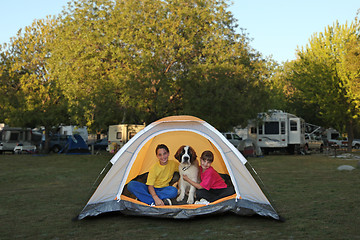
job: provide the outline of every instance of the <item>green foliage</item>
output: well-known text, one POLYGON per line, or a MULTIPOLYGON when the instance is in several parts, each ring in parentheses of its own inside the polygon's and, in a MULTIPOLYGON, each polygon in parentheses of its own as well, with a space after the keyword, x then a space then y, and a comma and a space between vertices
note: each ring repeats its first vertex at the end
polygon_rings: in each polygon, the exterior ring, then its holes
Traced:
MULTIPOLYGON (((35 22, 25 35, 10 44, 14 51, 8 51, 8 57, 4 59, 3 67, 11 60, 9 73, 16 72, 16 82, 22 89, 16 98, 28 104, 17 112, 29 112, 28 120, 35 124, 39 124, 38 117, 43 118, 48 115, 38 115, 45 110, 52 115, 49 120, 52 124, 67 123, 88 126, 92 131, 106 129, 108 125, 122 122, 133 123, 149 123, 165 116, 179 114, 189 114, 204 118, 216 127, 224 130, 245 122, 257 113, 266 109, 268 94, 266 90, 266 80, 270 74, 266 61, 254 50, 249 45, 249 40, 244 33, 236 34, 236 21, 227 9, 228 5, 226 1, 200 0, 166 0, 125 1, 101 0, 72 0, 58 18, 47 22, 35 22), (51 108, 58 109, 62 114, 57 113, 51 108), (16 49, 23 49, 20 55, 16 49), (19 76, 19 68, 23 71, 19 76)), ((3 71, 4 81, 11 81, 7 71, 3 71)))
POLYGON ((23 33, 20 30, 16 38, 12 38, 11 42, 2 53, 2 86, 1 91, 6 92, 1 98, 4 102, 3 108, 6 115, 5 120, 16 126, 54 126, 61 123, 66 123, 66 104, 52 76, 48 74, 47 58, 49 57, 49 53, 47 45, 53 39, 52 31, 55 20, 48 17, 48 19, 35 21, 32 26, 26 27, 23 33))
POLYGON ((137 120, 149 123, 161 117, 176 114, 191 114, 208 118, 218 127, 230 128, 249 117, 237 106, 246 104, 242 101, 257 98, 255 92, 261 90, 262 86, 258 79, 262 64, 254 54, 248 45, 246 36, 235 33, 235 22, 231 13, 226 10, 227 5, 222 1, 159 1, 79 1, 65 13, 59 29, 53 55, 55 73, 64 87, 64 91, 69 101, 73 116, 86 117, 87 123, 91 125, 103 115, 103 122, 109 123, 113 119, 123 119, 123 121, 137 120), (209 113, 202 108, 205 102, 203 96, 198 96, 197 92, 203 91, 202 84, 208 79, 206 75, 198 74, 199 69, 216 74, 221 81, 207 87, 213 86, 212 92, 216 92, 215 96, 206 95, 207 106, 213 106, 216 113, 216 120, 209 117, 209 113), (225 92, 227 84, 242 85, 242 91, 234 91, 239 88, 232 88, 231 97, 226 103, 216 96, 229 96, 230 92, 225 92), (224 112, 230 121, 223 121, 224 112), (108 95, 107 101, 103 102, 104 94, 108 95), (232 79, 226 76, 227 72, 232 75, 232 79), (106 113, 100 109, 109 109, 106 113), (57 64, 61 60, 64 64, 57 64))
POLYGON ((290 108, 294 109, 297 114, 303 116, 307 122, 316 123, 320 124, 325 127, 333 127, 342 130, 346 130, 351 139, 354 125, 359 122, 359 107, 360 91, 357 87, 356 70, 351 70, 349 63, 346 59, 349 51, 347 43, 355 42, 359 42, 358 36, 359 24, 356 22, 342 25, 336 23, 332 26, 328 26, 323 33, 314 34, 307 45, 297 51, 298 59, 284 65, 288 68, 282 78, 287 86, 286 93, 290 108))
MULTIPOLYGON (((10 81, 10 72, 9 72, 11 65, 11 60, 7 53, 1 51, 0 56, 0 87, 1 85, 0 92, 0 122, 9 122, 9 116, 11 112, 11 106, 10 102, 16 105, 17 103, 15 95, 17 91, 18 85, 18 80, 14 78, 13 77, 10 81)), ((0 50, 2 50, 2 46, 0 44, 0 50)))
POLYGON ((222 131, 228 130, 233 126, 241 125, 247 126, 247 120, 255 117, 261 108, 261 103, 265 103, 268 96, 263 87, 256 79, 253 79, 245 73, 252 71, 243 70, 243 66, 229 65, 223 65, 225 66, 204 67, 193 68, 189 75, 189 79, 184 85, 183 96, 184 112, 191 115, 195 115, 211 123, 222 131))
POLYGON ((86 125, 91 128, 99 130, 103 129, 110 124, 117 124, 123 114, 122 105, 118 98, 117 94, 122 95, 122 86, 117 82, 113 80, 120 76, 114 76, 112 70, 114 66, 109 47, 113 37, 106 32, 106 25, 110 15, 109 11, 111 1, 74 1, 63 14, 61 19, 55 30, 56 37, 52 43, 51 48, 51 57, 48 61, 52 74, 56 79, 61 89, 69 104, 68 109, 71 118, 71 122, 81 125, 86 125))
POLYGON ((263 77, 264 81, 266 85, 265 91, 267 92, 267 104, 265 110, 272 109, 279 109, 287 111, 292 112, 288 107, 288 98, 287 100, 288 92, 288 84, 283 79, 288 73, 289 69, 286 65, 286 63, 283 65, 279 65, 271 59, 264 66, 265 70, 261 71, 265 73, 265 77, 263 77))

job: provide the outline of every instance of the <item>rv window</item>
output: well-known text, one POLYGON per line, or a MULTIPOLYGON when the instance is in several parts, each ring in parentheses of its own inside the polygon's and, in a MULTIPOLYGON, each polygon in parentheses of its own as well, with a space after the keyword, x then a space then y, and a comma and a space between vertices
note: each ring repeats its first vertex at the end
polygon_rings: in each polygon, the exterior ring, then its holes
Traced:
POLYGON ((283 120, 281 123, 281 134, 285 134, 286 133, 285 130, 285 123, 283 120))
POLYGON ((241 140, 243 139, 236 134, 233 135, 233 136, 235 140, 241 140))
POLYGON ((27 135, 26 139, 27 141, 31 141, 31 132, 29 131, 27 131, 27 135))
POLYGON ((265 122, 265 134, 279 134, 279 122, 265 122))
POLYGON ((255 127, 251 127, 250 131, 252 134, 256 134, 257 132, 257 128, 255 127))
POLYGON ((10 139, 8 140, 13 141, 18 141, 19 135, 19 133, 17 132, 11 132, 10 137, 10 139))
POLYGON ((331 135, 331 139, 338 139, 339 138, 339 134, 337 133, 332 133, 331 135))
POLYGON ((297 122, 293 120, 291 120, 290 123, 290 130, 293 131, 297 131, 297 122))
POLYGON ((231 134, 226 134, 226 138, 228 139, 232 139, 231 136, 231 134))
POLYGON ((118 139, 122 139, 122 132, 117 132, 116 135, 117 140, 118 139))
POLYGON ((65 135, 60 135, 59 138, 59 140, 64 141, 66 141, 68 137, 65 135))
POLYGON ((135 136, 136 133, 134 132, 130 132, 129 135, 129 139, 130 139, 134 136, 135 136))

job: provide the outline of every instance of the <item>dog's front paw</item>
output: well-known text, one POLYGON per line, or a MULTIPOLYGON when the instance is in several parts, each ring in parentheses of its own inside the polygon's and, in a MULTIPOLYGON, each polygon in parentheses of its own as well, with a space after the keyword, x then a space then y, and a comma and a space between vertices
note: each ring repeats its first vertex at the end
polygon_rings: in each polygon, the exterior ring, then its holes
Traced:
POLYGON ((180 202, 184 199, 184 195, 179 195, 176 200, 179 202, 180 202))
POLYGON ((194 203, 194 199, 192 199, 188 198, 187 203, 189 204, 193 204, 194 203))

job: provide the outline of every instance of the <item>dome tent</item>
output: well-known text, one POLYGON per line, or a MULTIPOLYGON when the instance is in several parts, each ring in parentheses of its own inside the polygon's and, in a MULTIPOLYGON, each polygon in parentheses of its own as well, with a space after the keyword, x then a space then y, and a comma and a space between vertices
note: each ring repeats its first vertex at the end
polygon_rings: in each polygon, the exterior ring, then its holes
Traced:
POLYGON ((82 137, 78 134, 76 134, 68 136, 66 145, 65 145, 63 149, 62 149, 57 153, 61 154, 62 153, 75 155, 90 154, 90 152, 86 143, 82 137))
POLYGON ((95 216, 104 213, 118 211, 125 214, 184 219, 202 215, 226 212, 232 212, 241 215, 258 215, 271 217, 278 220, 279 216, 246 167, 247 160, 241 154, 219 131, 201 119, 190 116, 173 116, 164 118, 152 123, 139 132, 116 153, 110 161, 112 166, 99 185, 77 218, 82 219, 88 216, 95 216), (126 195, 125 191, 127 183, 141 175, 145 174, 156 161, 155 148, 159 143, 164 143, 169 147, 170 153, 169 159, 173 159, 173 155, 181 145, 191 145, 199 155, 206 150, 211 150, 214 154, 214 161, 212 165, 221 175, 228 175, 235 190, 236 194, 216 201, 207 205, 191 204, 164 206, 150 206, 126 195))

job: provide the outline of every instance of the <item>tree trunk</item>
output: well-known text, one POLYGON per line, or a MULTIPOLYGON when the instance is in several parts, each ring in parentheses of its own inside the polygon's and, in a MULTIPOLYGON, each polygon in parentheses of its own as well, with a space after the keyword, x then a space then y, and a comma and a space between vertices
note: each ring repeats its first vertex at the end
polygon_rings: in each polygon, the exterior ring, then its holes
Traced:
POLYGON ((353 121, 354 120, 350 119, 347 124, 347 128, 348 140, 348 144, 347 149, 350 153, 352 150, 352 144, 354 137, 354 132, 353 121))
POLYGON ((44 146, 42 151, 45 153, 49 153, 50 149, 49 148, 50 138, 50 134, 49 127, 45 127, 45 141, 44 146))

